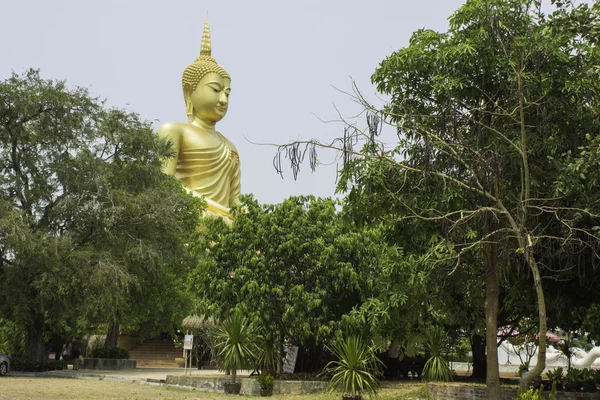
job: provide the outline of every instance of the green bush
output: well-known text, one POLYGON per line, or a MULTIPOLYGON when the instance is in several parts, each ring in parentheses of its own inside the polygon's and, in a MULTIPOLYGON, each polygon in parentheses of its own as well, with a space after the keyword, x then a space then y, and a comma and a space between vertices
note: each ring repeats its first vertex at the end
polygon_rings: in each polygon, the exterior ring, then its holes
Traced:
POLYGON ((519 393, 515 399, 516 400, 542 400, 541 388, 536 391, 532 389, 531 389, 524 393, 519 393))
POLYGON ((230 370, 232 383, 236 382, 237 371, 252 365, 256 352, 256 347, 253 341, 255 338, 255 330, 249 319, 244 316, 240 310, 236 310, 233 314, 218 324, 214 332, 214 343, 217 350, 217 356, 221 363, 220 368, 221 371, 230 370))
POLYGON ((37 362, 33 362, 21 359, 12 359, 11 362, 11 371, 32 372, 40 372, 56 370, 62 370, 67 368, 67 361, 57 361, 50 363, 46 361, 37 362))
POLYGON ((267 390, 271 390, 274 388, 275 380, 273 376, 269 375, 262 374, 257 376, 257 380, 261 388, 262 389, 267 390))
POLYGON ((526 362, 523 364, 519 365, 518 374, 519 378, 520 377, 524 376, 522 375, 529 371, 529 364, 530 363, 526 362))
POLYGON ((107 348, 101 347, 97 347, 92 350, 89 357, 92 358, 118 359, 129 359, 130 357, 129 351, 125 349, 117 347, 111 347, 107 348))
POLYGON ((453 377, 452 371, 449 366, 447 361, 443 354, 448 345, 448 336, 441 328, 432 326, 425 329, 425 346, 430 355, 430 357, 424 365, 422 376, 425 381, 451 381, 453 377))
POLYGON ((328 349, 337 359, 328 363, 321 374, 332 377, 329 385, 330 391, 341 389, 346 394, 353 396, 360 396, 364 391, 370 395, 375 395, 379 386, 379 380, 381 377, 381 368, 383 365, 376 355, 376 349, 374 345, 368 341, 356 336, 351 336, 334 342, 328 349))
POLYGON ((562 384, 564 380, 563 369, 562 367, 558 367, 553 370, 547 372, 547 377, 552 383, 561 384, 562 384))

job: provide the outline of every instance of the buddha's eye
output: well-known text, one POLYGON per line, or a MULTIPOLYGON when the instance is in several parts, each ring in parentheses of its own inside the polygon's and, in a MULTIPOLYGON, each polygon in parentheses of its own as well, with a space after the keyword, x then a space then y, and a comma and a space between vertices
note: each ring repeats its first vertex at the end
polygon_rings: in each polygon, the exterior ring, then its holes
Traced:
POLYGON ((213 88, 213 90, 215 93, 219 93, 221 91, 219 89, 213 88))

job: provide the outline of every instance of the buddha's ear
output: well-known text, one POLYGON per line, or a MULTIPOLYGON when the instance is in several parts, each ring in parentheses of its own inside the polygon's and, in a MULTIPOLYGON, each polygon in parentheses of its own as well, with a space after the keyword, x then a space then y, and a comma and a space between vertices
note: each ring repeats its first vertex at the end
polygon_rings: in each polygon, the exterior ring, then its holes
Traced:
POLYGON ((186 114, 188 117, 188 123, 189 123, 193 122, 194 118, 193 105, 191 98, 192 93, 193 89, 188 85, 186 84, 183 89, 184 96, 186 107, 186 114))

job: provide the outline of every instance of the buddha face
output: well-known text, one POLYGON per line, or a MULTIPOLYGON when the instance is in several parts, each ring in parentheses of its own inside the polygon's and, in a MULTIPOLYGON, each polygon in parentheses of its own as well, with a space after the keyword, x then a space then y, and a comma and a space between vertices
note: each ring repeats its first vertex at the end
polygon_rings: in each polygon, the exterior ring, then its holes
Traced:
POLYGON ((205 75, 199 82, 196 87, 189 95, 188 101, 193 105, 193 115, 202 121, 211 125, 221 120, 226 114, 228 107, 228 99, 231 91, 229 78, 224 78, 217 73, 212 72, 205 75))

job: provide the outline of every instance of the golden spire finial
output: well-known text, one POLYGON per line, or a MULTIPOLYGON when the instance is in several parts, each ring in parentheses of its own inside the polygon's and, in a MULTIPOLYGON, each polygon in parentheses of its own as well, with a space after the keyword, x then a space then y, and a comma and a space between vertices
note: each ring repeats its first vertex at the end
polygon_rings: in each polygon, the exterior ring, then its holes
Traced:
POLYGON ((206 16, 206 20, 203 33, 201 47, 200 56, 206 56, 211 57, 211 44, 210 31, 208 21, 208 13, 206 16))

